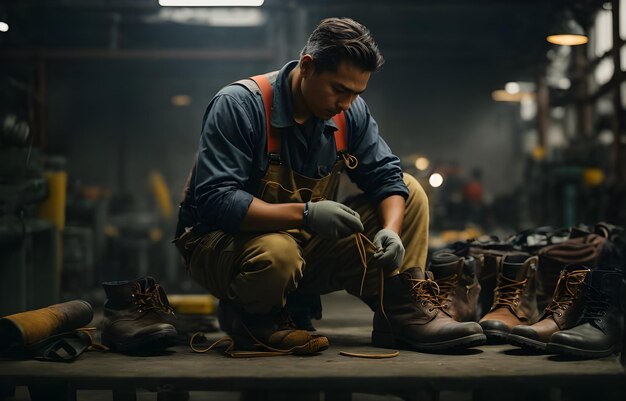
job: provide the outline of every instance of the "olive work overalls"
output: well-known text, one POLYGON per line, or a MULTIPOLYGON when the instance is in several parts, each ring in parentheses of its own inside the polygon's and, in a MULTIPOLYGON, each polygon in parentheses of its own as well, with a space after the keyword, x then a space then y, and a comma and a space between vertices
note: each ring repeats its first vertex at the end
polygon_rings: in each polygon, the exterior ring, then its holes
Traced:
MULTIPOLYGON (((195 237, 192 230, 188 230, 174 242, 187 262, 187 267, 192 277, 217 298, 231 300, 241 305, 250 313, 270 313, 284 307, 287 294, 298 288, 302 294, 323 294, 344 289, 351 294, 359 296, 364 270, 353 235, 340 239, 324 239, 303 228, 277 232, 242 232, 232 235, 219 230, 195 237)), ((280 163, 280 132, 269 124, 272 96, 270 79, 275 80, 276 73, 250 78, 255 81, 243 80, 238 83, 263 96, 264 100, 270 162, 266 173, 255 196, 268 203, 300 203, 325 199, 334 200, 337 194, 341 174, 346 166, 347 157, 341 156, 348 146, 345 117, 335 121, 339 128, 335 135, 338 153, 337 161, 329 175, 318 179, 306 177, 295 172, 280 163)), ((404 173, 404 181, 409 189, 401 238, 406 250, 404 261, 400 267, 400 271, 417 266, 424 269, 427 254, 429 221, 428 200, 421 185, 410 175, 404 173)), ((348 201, 346 205, 359 213, 365 229, 363 233, 371 240, 382 227, 375 206, 363 193, 348 201)), ((377 269, 369 268, 365 276, 361 298, 365 300, 377 298, 380 285, 380 277, 377 269)), ((369 257, 373 251, 370 245, 367 249, 369 257)))

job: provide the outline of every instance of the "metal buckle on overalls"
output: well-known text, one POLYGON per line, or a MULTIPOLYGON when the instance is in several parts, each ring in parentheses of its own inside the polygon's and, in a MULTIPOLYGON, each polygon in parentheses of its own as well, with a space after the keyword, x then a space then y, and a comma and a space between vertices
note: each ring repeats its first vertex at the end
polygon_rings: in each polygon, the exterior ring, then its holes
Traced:
POLYGON ((276 153, 269 153, 269 162, 273 164, 282 164, 281 161, 280 154, 276 153))

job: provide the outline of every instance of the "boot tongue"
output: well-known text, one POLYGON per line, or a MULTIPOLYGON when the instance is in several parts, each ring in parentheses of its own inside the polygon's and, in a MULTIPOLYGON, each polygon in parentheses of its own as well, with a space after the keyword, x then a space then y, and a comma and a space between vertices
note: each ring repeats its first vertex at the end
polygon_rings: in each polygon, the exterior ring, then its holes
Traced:
POLYGON ((529 256, 525 254, 515 254, 511 255, 507 255, 502 262, 502 267, 501 274, 505 277, 511 280, 518 281, 523 281, 527 276, 527 267, 525 263, 529 256))
POLYGON ((449 253, 437 253, 433 255, 429 269, 433 274, 435 279, 438 279, 448 277, 458 272, 458 265, 461 258, 453 254, 449 253))
POLYGON ((406 270, 404 272, 400 273, 400 276, 405 279, 425 279, 425 275, 423 271, 418 267, 414 267, 406 270))

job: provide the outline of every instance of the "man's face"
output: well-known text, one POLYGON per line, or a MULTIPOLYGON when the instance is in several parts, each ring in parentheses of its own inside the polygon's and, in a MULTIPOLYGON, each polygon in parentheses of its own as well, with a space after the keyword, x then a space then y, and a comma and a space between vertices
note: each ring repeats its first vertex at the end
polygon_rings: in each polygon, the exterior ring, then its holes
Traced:
POLYGON ((326 120, 331 118, 342 111, 346 111, 359 94, 366 89, 371 73, 363 70, 346 61, 341 61, 336 71, 324 71, 318 73, 315 69, 311 59, 304 56, 301 63, 302 73, 302 82, 301 89, 306 105, 313 115, 321 119, 326 120))

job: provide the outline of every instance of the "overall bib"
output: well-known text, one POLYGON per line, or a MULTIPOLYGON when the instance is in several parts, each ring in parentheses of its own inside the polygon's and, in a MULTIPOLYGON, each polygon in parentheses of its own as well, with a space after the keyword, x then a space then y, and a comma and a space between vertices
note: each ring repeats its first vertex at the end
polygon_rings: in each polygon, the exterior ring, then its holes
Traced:
MULTIPOLYGON (((276 232, 242 232, 232 235, 219 230, 197 237, 189 230, 175 242, 186 260, 188 269, 193 278, 217 298, 233 300, 251 313, 267 313, 277 311, 284 307, 287 294, 297 289, 303 294, 323 294, 344 289, 348 292, 365 300, 377 298, 380 285, 377 269, 368 269, 364 277, 364 268, 353 236, 335 240, 323 239, 305 228, 276 232)), ((337 160, 329 174, 321 178, 311 178, 298 174, 280 163, 280 131, 270 126, 271 88, 268 76, 251 77, 258 84, 264 99, 270 163, 254 197, 269 203, 301 203, 336 198, 341 174, 345 168, 357 168, 358 161, 347 153, 347 135, 344 115, 335 119, 338 129, 335 133, 337 160)), ((404 180, 410 192, 405 205, 405 217, 401 237, 406 249, 405 258, 400 270, 418 266, 424 270, 427 252, 428 230, 428 201, 420 184, 410 175, 404 174, 404 180)), ((377 215, 377 206, 362 193, 344 203, 360 214, 365 230, 363 234, 371 239, 382 227, 377 215)), ((374 247, 366 246, 366 255, 371 256, 374 247)))

